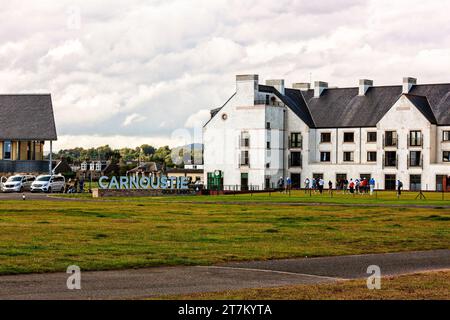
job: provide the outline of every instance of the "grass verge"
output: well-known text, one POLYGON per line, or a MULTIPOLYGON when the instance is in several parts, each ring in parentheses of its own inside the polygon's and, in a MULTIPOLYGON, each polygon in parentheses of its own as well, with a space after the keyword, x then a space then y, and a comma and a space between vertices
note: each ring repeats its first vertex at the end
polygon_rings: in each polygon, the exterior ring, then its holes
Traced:
POLYGON ((184 300, 394 300, 420 300, 424 299, 445 300, 450 300, 450 271, 443 271, 441 272, 434 272, 382 278, 381 286, 381 290, 368 290, 364 279, 360 280, 344 281, 330 284, 310 285, 302 285, 273 288, 249 289, 216 293, 207 293, 177 296, 166 296, 159 299, 184 300))

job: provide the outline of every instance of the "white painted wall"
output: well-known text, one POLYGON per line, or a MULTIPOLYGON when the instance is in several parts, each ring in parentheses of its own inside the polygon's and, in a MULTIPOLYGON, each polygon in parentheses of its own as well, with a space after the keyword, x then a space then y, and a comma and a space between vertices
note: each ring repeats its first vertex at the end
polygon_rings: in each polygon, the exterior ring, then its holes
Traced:
MULTIPOLYGON (((414 105, 404 95, 398 100, 374 128, 344 128, 318 129, 310 128, 288 108, 278 105, 265 105, 266 93, 254 91, 255 81, 237 81, 237 94, 208 124, 204 129, 204 138, 205 182, 207 173, 222 170, 224 174, 224 185, 241 185, 241 172, 249 173, 249 184, 264 187, 266 177, 270 177, 270 182, 275 185, 281 176, 285 177, 300 172, 302 183, 306 177, 311 178, 315 173, 323 174, 326 181, 331 180, 335 186, 337 174, 347 174, 348 179, 358 178, 363 174, 370 174, 375 178, 378 188, 385 189, 384 174, 394 174, 403 182, 405 191, 409 189, 410 174, 422 175, 422 189, 435 190, 436 175, 450 175, 450 163, 442 163, 442 151, 450 149, 450 142, 442 142, 442 132, 450 128, 432 125, 414 105), (239 167, 240 149, 239 137, 242 131, 248 131, 250 135, 250 168, 239 167), (422 150, 424 164, 422 168, 408 168, 407 159, 410 150, 422 150), (398 169, 383 167, 383 155, 386 150, 397 150, 399 162, 398 169), (383 148, 383 133, 390 130, 397 131, 399 142, 398 148, 383 148), (408 147, 407 138, 411 130, 421 130, 423 137, 423 146, 418 148, 408 147), (303 139, 303 148, 299 150, 289 150, 288 139, 291 132, 301 132, 303 139), (294 151, 301 151, 303 158, 303 168, 289 168, 288 162, 289 154, 294 151), (328 151, 332 154, 330 163, 320 163, 320 151, 328 151), (354 162, 343 162, 344 151, 354 152, 354 162), (377 131, 377 143, 367 143, 367 133, 377 131), (344 132, 354 132, 354 143, 344 143, 344 132), (377 162, 367 162, 367 151, 377 151, 377 162), (331 132, 331 143, 320 142, 322 132, 331 132), (271 130, 266 130, 266 122, 271 123, 271 130), (283 131, 284 116, 286 123, 286 132, 283 131), (222 119, 223 114, 227 114, 227 120, 222 119), (264 102, 255 105, 255 100, 264 102), (270 149, 266 148, 270 140, 270 149), (270 167, 266 168, 266 163, 270 163, 270 167)), ((269 95, 270 104, 273 95, 269 95)))

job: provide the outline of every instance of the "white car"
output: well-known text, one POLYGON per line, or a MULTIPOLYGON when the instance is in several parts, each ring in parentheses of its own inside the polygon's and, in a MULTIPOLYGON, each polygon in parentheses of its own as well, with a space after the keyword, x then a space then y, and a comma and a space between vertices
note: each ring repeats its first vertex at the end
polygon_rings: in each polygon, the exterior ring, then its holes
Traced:
POLYGON ((38 176, 31 186, 31 192, 45 192, 49 193, 54 192, 64 192, 65 188, 65 180, 64 176, 60 175, 40 175, 42 176, 38 176))
POLYGON ((2 191, 5 192, 20 192, 29 191, 31 187, 31 185, 36 178, 34 176, 28 175, 17 175, 9 177, 5 182, 2 183, 2 191))

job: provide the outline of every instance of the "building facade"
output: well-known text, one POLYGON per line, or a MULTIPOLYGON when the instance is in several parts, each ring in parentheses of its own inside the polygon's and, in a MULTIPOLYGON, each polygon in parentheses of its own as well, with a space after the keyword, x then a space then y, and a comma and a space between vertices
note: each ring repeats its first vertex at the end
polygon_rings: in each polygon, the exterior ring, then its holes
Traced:
POLYGON ((44 160, 44 147, 45 143, 49 143, 49 149, 52 150, 52 142, 57 140, 57 136, 54 118, 51 96, 47 94, 25 95, 0 95, 0 173, 4 174, 23 173, 38 173, 51 172, 52 168, 52 159, 44 160))
POLYGON ((401 86, 373 86, 373 81, 364 79, 359 81, 359 86, 351 88, 329 88, 326 82, 315 82, 313 89, 307 83, 296 83, 290 88, 286 88, 283 80, 269 80, 262 86, 257 75, 244 75, 236 77, 236 92, 223 106, 211 111, 211 118, 203 128, 205 180, 210 188, 213 183, 223 188, 262 189, 274 187, 281 177, 290 177, 295 188, 305 187, 303 181, 307 178, 321 177, 326 181, 332 181, 334 186, 343 179, 374 178, 378 189, 394 189, 397 180, 402 180, 405 190, 450 190, 450 84, 418 85, 415 78, 404 78, 401 86))

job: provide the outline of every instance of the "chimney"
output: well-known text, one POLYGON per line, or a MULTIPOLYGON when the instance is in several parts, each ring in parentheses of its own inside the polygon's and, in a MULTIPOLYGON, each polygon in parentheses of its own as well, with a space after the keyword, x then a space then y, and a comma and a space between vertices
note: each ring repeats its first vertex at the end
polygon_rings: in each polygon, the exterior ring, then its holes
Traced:
POLYGON ((285 95, 285 84, 284 79, 278 79, 274 80, 266 80, 266 84, 267 86, 271 86, 273 87, 283 95, 285 95))
POLYGON ((362 80, 359 80, 359 96, 365 96, 366 93, 369 88, 373 86, 373 80, 364 79, 360 79, 362 80))
POLYGON ((315 98, 319 98, 322 94, 324 90, 328 88, 328 84, 327 82, 317 81, 314 84, 314 96, 315 98))
POLYGON ((254 105, 255 97, 258 90, 259 76, 257 75, 236 75, 236 102, 241 105, 254 105))
POLYGON ((310 83, 293 83, 292 86, 293 89, 297 89, 301 91, 308 91, 310 88, 310 83))
POLYGON ((413 86, 417 84, 417 79, 415 78, 410 77, 407 77, 403 78, 403 94, 408 94, 411 90, 413 86))

